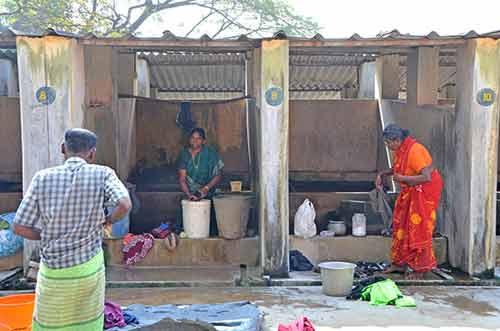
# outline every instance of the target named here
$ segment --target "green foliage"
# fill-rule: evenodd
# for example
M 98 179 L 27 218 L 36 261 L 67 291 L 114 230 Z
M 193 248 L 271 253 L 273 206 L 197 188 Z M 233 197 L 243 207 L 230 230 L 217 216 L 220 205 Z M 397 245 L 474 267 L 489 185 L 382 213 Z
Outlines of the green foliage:
M 200 34 L 204 31 L 208 31 L 212 37 L 229 37 L 244 34 L 255 36 L 268 35 L 279 30 L 283 31 L 292 36 L 309 36 L 319 31 L 319 26 L 310 18 L 297 15 L 286 0 L 106 0 L 0 0 L 0 23 L 22 31 L 29 31 L 34 32 L 51 28 L 62 30 L 67 32 L 84 33 L 92 32 L 97 35 L 108 36 L 118 36 L 130 33 L 135 33 L 149 19 L 157 21 L 159 25 L 166 25 L 165 31 L 169 27 L 162 17 L 169 11 L 183 7 L 201 10 L 203 15 L 193 27 L 186 27 L 186 36 Z

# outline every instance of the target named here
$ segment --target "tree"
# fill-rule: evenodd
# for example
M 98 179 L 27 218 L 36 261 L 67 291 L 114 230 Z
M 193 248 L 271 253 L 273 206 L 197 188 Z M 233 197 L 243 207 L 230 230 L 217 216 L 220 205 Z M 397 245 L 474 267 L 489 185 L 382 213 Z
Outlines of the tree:
M 101 36 L 117 36 L 129 34 L 138 34 L 138 30 L 147 20 L 156 19 L 160 23 L 164 23 L 161 18 L 169 11 L 181 8 L 199 8 L 196 12 L 201 14 L 198 21 L 185 29 L 184 36 L 189 37 L 202 31 L 210 31 L 210 37 L 235 37 L 241 34 L 252 36 L 261 36 L 281 30 L 289 35 L 298 36 L 312 35 L 318 32 L 319 26 L 310 18 L 301 16 L 295 13 L 292 7 L 284 0 L 71 0 L 0 0 L 0 23 L 24 31 L 38 31 L 53 28 L 68 32 L 83 33 L 91 32 Z M 168 27 L 168 22 L 164 25 Z

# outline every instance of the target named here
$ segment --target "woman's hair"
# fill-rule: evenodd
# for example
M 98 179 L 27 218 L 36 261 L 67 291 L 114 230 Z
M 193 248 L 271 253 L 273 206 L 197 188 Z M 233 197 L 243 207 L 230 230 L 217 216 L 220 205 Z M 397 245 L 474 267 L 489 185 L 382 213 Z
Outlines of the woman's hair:
M 383 138 L 386 139 L 392 140 L 394 139 L 398 139 L 403 140 L 410 135 L 410 131 L 406 129 L 402 129 L 402 128 L 395 124 L 390 124 L 385 127 L 385 128 L 383 132 Z
M 205 130 L 201 128 L 193 128 L 190 132 L 189 136 L 190 138 L 194 135 L 193 134 L 197 133 L 201 136 L 203 140 L 206 140 L 206 137 Z

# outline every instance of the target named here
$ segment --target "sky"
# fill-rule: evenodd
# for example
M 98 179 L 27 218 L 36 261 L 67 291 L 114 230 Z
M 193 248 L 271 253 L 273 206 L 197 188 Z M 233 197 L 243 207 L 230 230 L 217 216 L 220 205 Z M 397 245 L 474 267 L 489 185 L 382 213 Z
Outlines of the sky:
M 398 0 L 288 0 L 299 15 L 308 16 L 316 20 L 323 29 L 319 32 L 326 38 L 349 37 L 356 32 L 363 37 L 372 37 L 381 32 L 387 32 L 397 28 L 401 33 L 408 33 L 418 35 L 425 35 L 434 30 L 442 35 L 464 34 L 471 30 L 481 33 L 500 30 L 500 0 L 420 0 L 416 1 Z M 182 31 L 186 31 L 186 27 L 192 26 L 203 13 L 191 7 L 174 10 L 160 22 L 148 20 L 139 31 L 145 36 L 158 36 L 167 28 L 177 35 L 183 35 Z

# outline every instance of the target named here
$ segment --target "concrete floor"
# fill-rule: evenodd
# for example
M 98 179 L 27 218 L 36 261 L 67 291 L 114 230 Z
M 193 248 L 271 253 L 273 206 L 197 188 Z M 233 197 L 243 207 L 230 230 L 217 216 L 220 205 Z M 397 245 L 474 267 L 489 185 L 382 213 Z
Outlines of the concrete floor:
M 176 304 L 215 303 L 246 300 L 256 303 L 264 314 L 264 330 L 277 330 L 279 323 L 289 323 L 301 316 L 308 316 L 319 331 L 325 331 L 339 328 L 372 330 L 376 327 L 389 327 L 396 330 L 401 326 L 440 328 L 451 330 L 457 327 L 492 329 L 500 329 L 500 288 L 496 287 L 405 287 L 401 288 L 404 294 L 413 296 L 417 302 L 417 308 L 409 308 L 399 309 L 391 306 L 381 307 L 372 306 L 365 302 L 353 301 L 323 295 L 320 287 L 269 287 L 247 288 L 234 288 L 115 288 L 107 289 L 107 298 L 124 306 L 134 303 L 140 303 L 149 305 Z

